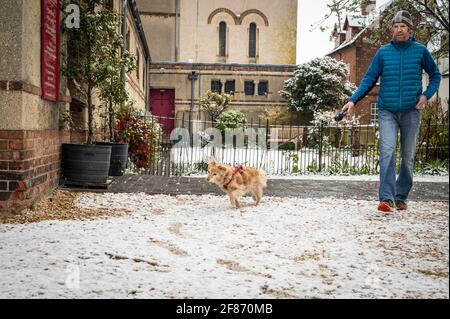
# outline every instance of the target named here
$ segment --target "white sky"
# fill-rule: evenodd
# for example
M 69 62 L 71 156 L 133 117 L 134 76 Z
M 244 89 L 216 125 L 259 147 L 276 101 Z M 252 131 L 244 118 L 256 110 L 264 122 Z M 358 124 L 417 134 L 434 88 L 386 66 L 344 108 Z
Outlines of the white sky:
M 303 63 L 317 57 L 322 57 L 334 47 L 334 43 L 329 41 L 331 30 L 335 22 L 337 21 L 335 17 L 328 18 L 323 25 L 331 28 L 323 32 L 318 28 L 317 28 L 310 33 L 311 25 L 322 19 L 328 12 L 327 3 L 332 2 L 329 0 L 298 0 L 297 31 L 297 64 Z M 377 0 L 377 8 L 390 0 Z

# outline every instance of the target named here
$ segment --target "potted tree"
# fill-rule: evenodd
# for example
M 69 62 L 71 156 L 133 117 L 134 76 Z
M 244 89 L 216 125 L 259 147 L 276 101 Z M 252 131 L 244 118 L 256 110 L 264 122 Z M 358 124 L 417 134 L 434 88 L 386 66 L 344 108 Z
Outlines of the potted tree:
M 115 130 L 116 114 L 118 109 L 130 101 L 129 95 L 126 90 L 120 75 L 120 71 L 123 66 L 129 71 L 135 70 L 136 66 L 135 58 L 127 51 L 123 50 L 123 44 L 122 39 L 115 34 L 111 34 L 110 54 L 107 56 L 105 61 L 107 65 L 106 72 L 106 80 L 100 83 L 99 88 L 99 97 L 102 101 L 106 110 L 104 114 L 107 124 L 107 141 L 97 142 L 96 145 L 107 145 L 111 146 L 111 152 L 109 176 L 121 176 L 125 172 L 128 156 L 128 143 L 120 140 Z M 122 52 L 121 56 L 116 55 L 118 50 Z
M 79 28 L 64 28 L 67 35 L 67 50 L 69 54 L 64 58 L 63 74 L 70 79 L 87 108 L 88 114 L 88 134 L 86 144 L 62 144 L 62 175 L 64 183 L 72 182 L 79 183 L 106 183 L 109 174 L 111 154 L 111 145 L 94 144 L 94 111 L 93 98 L 96 93 L 99 98 L 108 98 L 115 103 L 115 97 L 108 96 L 107 92 L 100 93 L 106 86 L 112 84 L 115 89 L 118 84 L 116 78 L 120 78 L 120 70 L 122 66 L 127 67 L 129 71 L 133 70 L 135 63 L 134 57 L 123 50 L 123 40 L 119 32 L 120 16 L 115 12 L 104 5 L 105 0 L 71 0 L 80 8 L 80 23 Z
M 125 172 L 128 156 L 128 143 L 126 142 L 119 141 L 115 132 L 115 122 L 116 108 L 121 105 L 122 105 L 128 101 L 128 95 L 120 81 L 116 81 L 112 73 L 110 83 L 105 85 L 100 88 L 100 97 L 103 102 L 107 102 L 103 105 L 106 109 L 103 117 L 106 121 L 107 133 L 105 139 L 107 141 L 96 142 L 96 145 L 106 145 L 111 146 L 111 151 L 109 175 L 112 176 L 121 176 Z

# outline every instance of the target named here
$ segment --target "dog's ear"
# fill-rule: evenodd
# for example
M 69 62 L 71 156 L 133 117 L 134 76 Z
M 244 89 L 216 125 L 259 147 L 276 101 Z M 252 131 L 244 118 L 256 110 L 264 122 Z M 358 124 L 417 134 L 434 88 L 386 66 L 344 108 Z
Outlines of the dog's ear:
M 216 162 L 215 158 L 213 157 L 215 156 L 208 156 L 207 159 L 208 164 L 215 164 Z
M 218 168 L 223 171 L 226 171 L 226 167 L 222 165 L 218 165 Z

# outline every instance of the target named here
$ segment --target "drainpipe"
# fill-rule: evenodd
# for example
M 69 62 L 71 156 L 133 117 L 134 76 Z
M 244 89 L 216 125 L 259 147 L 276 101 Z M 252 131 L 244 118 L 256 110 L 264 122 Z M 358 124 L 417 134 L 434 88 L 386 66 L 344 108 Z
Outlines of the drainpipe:
M 192 120 L 192 116 L 194 104 L 194 92 L 195 82 L 198 78 L 198 73 L 197 75 L 196 71 L 192 71 L 188 74 L 188 78 L 191 82 L 191 101 L 189 113 L 189 128 L 190 144 L 192 147 L 193 143 Z
M 149 57 L 147 56 L 145 60 L 146 61 L 145 66 L 145 74 L 144 79 L 145 83 L 144 87 L 145 105 L 145 110 L 149 112 L 149 99 L 148 95 L 149 89 L 148 77 L 149 67 Z
M 179 44 L 180 36 L 179 38 L 180 26 L 180 3 L 179 1 L 181 0 L 175 0 L 175 60 L 176 62 L 179 61 Z
M 122 5 L 122 21 L 121 30 L 122 36 L 124 40 L 124 44 L 122 52 L 123 50 L 124 52 L 126 45 L 126 36 L 127 30 L 126 21 L 127 5 L 127 1 L 129 0 L 123 0 Z M 121 78 L 123 87 L 125 88 L 125 68 L 126 67 L 122 66 L 121 71 Z

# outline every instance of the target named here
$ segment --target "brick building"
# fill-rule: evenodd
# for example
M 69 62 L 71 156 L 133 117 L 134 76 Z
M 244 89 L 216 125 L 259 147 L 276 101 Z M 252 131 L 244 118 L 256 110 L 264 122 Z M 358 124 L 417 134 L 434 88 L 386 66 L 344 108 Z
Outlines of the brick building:
M 21 1 L 0 0 L 0 57 L 0 213 L 13 213 L 29 206 L 42 195 L 58 186 L 60 170 L 61 144 L 68 142 L 86 142 L 86 135 L 84 130 L 75 133 L 59 129 L 60 114 L 69 109 L 77 114 L 73 117 L 86 128 L 85 122 L 87 110 L 78 104 L 76 94 L 71 88 L 70 82 L 60 74 L 59 61 L 59 51 L 64 49 L 64 37 L 60 32 L 61 16 L 59 10 L 60 0 Z M 146 108 L 147 76 L 147 68 L 150 57 L 135 1 L 129 0 L 127 8 L 127 42 L 131 52 L 135 52 L 139 61 L 138 70 L 126 75 L 126 88 L 141 109 Z M 121 0 L 111 0 L 110 4 L 117 10 L 122 10 Z M 98 105 L 98 99 L 94 99 L 94 104 Z
M 372 0 L 362 1 L 359 15 L 347 15 L 341 32 L 336 25 L 330 36 L 335 43 L 335 48 L 327 55 L 343 62 L 348 65 L 350 73 L 349 80 L 358 86 L 362 80 L 379 46 L 370 44 L 372 28 L 377 28 L 379 23 L 390 23 L 392 15 L 400 8 L 396 8 L 393 1 L 389 1 L 375 11 L 375 5 L 376 1 Z M 356 110 L 356 115 L 361 116 L 360 120 L 361 124 L 372 124 L 376 123 L 377 117 L 377 95 L 379 82 L 375 87 L 370 91 L 366 97 L 359 101 Z M 442 107 L 446 110 L 448 106 L 448 77 L 443 76 L 443 80 L 440 89 L 433 99 L 439 96 L 442 100 Z M 420 26 L 421 14 L 412 6 L 410 7 L 401 9 L 409 11 L 412 15 L 413 22 L 416 26 Z M 440 71 L 444 74 L 448 68 L 448 55 L 437 60 Z M 424 90 L 428 84 L 428 76 L 424 71 L 423 80 Z M 425 43 L 430 40 L 425 38 L 421 40 Z M 385 41 L 389 40 L 388 34 Z M 386 25 L 380 27 L 386 27 Z
M 349 68 L 349 81 L 354 83 L 358 86 L 362 80 L 378 47 L 365 43 L 364 38 L 370 36 L 370 30 L 369 26 L 375 7 L 375 1 L 365 1 L 361 6 L 361 11 L 359 15 L 347 15 L 341 32 L 336 26 L 331 35 L 335 42 L 335 48 L 327 55 L 335 59 L 343 62 L 347 64 Z M 358 103 L 355 114 L 360 117 L 360 124 L 370 124 L 376 121 L 377 100 L 378 84 L 369 92 L 369 94 Z

